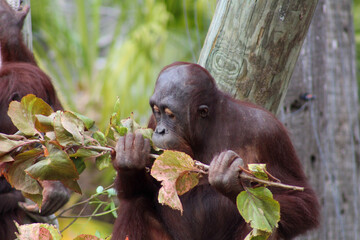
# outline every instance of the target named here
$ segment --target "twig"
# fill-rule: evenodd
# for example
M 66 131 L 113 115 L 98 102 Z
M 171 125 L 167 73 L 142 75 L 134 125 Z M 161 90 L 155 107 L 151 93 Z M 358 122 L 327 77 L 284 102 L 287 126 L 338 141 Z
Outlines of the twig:
M 264 184 L 265 185 L 273 187 L 279 187 L 287 189 L 297 190 L 300 191 L 304 191 L 304 188 L 302 187 L 295 186 L 284 184 L 277 182 L 273 182 L 264 180 L 251 176 L 244 172 L 243 171 L 240 175 L 241 178 Z M 203 170 L 207 171 L 209 170 L 209 166 L 198 161 L 195 161 L 195 165 L 199 167 Z M 274 179 L 278 180 L 278 179 L 272 176 Z
M 93 199 L 102 194 L 103 193 L 97 193 L 91 196 L 87 199 L 72 205 L 72 206 L 69 207 L 61 211 L 54 219 L 59 218 L 61 218 L 64 213 L 76 207 L 77 206 L 88 203 L 89 202 Z M 109 189 L 113 187 L 114 185 L 114 183 L 108 186 L 109 187 L 104 188 L 104 191 Z
M 240 176 L 243 179 L 245 179 L 260 183 L 261 183 L 268 186 L 273 187 L 279 187 L 281 188 L 295 190 L 300 191 L 304 191 L 304 187 L 301 187 L 284 184 L 281 183 L 268 181 L 264 180 L 251 176 L 250 176 L 245 173 L 241 173 Z
M 296 190 L 300 191 L 304 191 L 304 188 L 302 187 L 295 186 L 284 184 L 277 182 L 273 182 L 264 180 L 251 176 L 244 172 L 243 171 L 240 175 L 241 178 L 244 179 L 250 180 L 254 182 L 257 182 L 263 184 L 267 186 L 274 187 L 280 187 L 280 188 Z M 208 174 L 209 169 L 209 165 L 207 165 L 201 162 L 195 160 L 195 166 L 199 167 L 203 174 Z M 151 154 L 150 153 L 151 157 L 157 158 L 159 156 L 157 155 Z M 274 177 L 272 175 L 270 176 L 276 180 L 278 180 L 278 179 Z
M 85 215 L 69 216 L 62 216 L 58 218 L 76 218 L 74 219 L 81 218 L 88 218 L 101 216 L 111 213 L 115 211 L 117 211 L 118 208 L 116 208 L 103 212 L 96 214 L 89 215 Z
M 150 157 L 155 159 L 159 157 L 161 155 L 153 154 L 149 154 Z
M 207 165 L 199 161 L 196 161 L 195 159 L 195 166 L 199 167 L 201 169 L 206 172 L 206 175 L 208 173 L 209 169 L 209 165 Z
M 100 146 L 89 146 L 87 147 L 83 147 L 81 148 L 88 149 L 96 150 L 105 151 L 109 151 L 111 152 L 115 150 L 112 148 Z
M 72 225 L 78 218 L 79 217 L 75 217 L 69 224 L 60 231 L 62 233 Z M 81 210 L 79 214 L 81 215 L 82 213 L 87 207 L 89 203 L 86 203 L 86 204 Z

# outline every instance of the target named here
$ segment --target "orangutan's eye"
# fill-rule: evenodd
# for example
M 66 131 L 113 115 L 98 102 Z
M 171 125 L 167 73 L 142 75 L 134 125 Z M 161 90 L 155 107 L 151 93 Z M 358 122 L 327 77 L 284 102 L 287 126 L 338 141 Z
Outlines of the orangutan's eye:
M 198 111 L 201 117 L 203 118 L 207 117 L 209 113 L 209 109 L 207 105 L 201 105 L 200 107 L 199 105 Z

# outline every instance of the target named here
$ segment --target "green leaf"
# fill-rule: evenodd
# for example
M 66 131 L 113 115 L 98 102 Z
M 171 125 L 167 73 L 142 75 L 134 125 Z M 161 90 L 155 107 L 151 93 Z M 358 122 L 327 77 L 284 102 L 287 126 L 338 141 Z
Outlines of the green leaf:
M 182 214 L 183 210 L 182 205 L 178 196 L 178 191 L 182 194 L 188 191 L 192 188 L 198 184 L 199 175 L 196 173 L 197 169 L 194 165 L 195 165 L 194 160 L 188 155 L 182 152 L 180 152 L 167 150 L 156 159 L 152 167 L 151 171 L 151 175 L 156 179 L 161 182 L 162 186 L 159 192 L 158 199 L 160 203 L 165 204 L 169 206 L 174 209 L 180 210 Z
M 114 217 L 115 218 L 117 218 L 118 217 L 116 209 L 116 206 L 113 200 L 112 199 L 110 206 L 110 207 L 112 211 L 113 209 L 112 214 Z
M 76 157 L 78 158 L 71 158 L 71 159 L 75 165 L 77 171 L 80 175 L 86 168 L 86 165 L 84 161 L 84 158 L 80 157 Z
M 104 134 L 100 131 L 97 131 L 93 133 L 92 138 L 93 138 L 98 141 L 101 146 L 105 146 L 107 144 L 107 140 Z
M 52 144 L 48 144 L 47 147 L 49 154 L 45 159 L 38 162 L 31 166 L 25 170 L 30 176 L 37 180 L 60 180 L 58 181 L 67 180 L 76 180 L 80 177 L 73 162 L 64 151 L 63 151 L 56 146 Z
M 8 139 L 7 135 L 3 134 L 0 133 L 0 158 L 0 162 L 4 162 L 9 160 L 9 158 L 7 157 L 1 158 L 3 156 L 7 154 L 25 143 L 24 141 L 16 141 Z
M 96 158 L 96 161 L 95 161 L 97 169 L 99 170 L 103 170 L 103 169 L 108 167 L 112 165 L 111 162 L 111 157 L 110 153 L 106 153 Z
M 98 186 L 96 189 L 96 193 L 99 194 L 101 194 L 104 190 L 105 189 L 101 186 Z
M 131 116 L 125 119 L 122 119 L 121 121 L 121 125 L 129 130 L 127 131 L 133 133 L 137 130 L 141 128 L 139 124 L 134 121 L 134 118 L 132 113 Z
M 123 136 L 129 132 L 129 129 L 126 127 L 119 126 L 115 126 L 112 128 L 116 130 L 116 133 L 118 133 L 117 139 L 118 138 L 120 137 L 118 136 Z M 116 135 L 117 135 L 117 134 L 113 134 Z
M 31 166 L 37 158 L 39 158 L 45 152 L 40 148 L 35 148 L 30 150 L 23 153 L 18 154 L 15 158 L 15 162 L 9 167 L 7 174 L 7 178 L 10 184 L 16 189 L 29 194 L 36 195 L 42 194 L 42 189 L 38 182 L 26 174 L 24 170 Z
M 65 130 L 69 132 L 72 135 L 76 142 L 83 145 L 84 143 L 84 134 L 85 126 L 83 121 L 76 117 L 73 113 L 65 111 L 66 112 L 62 112 L 61 117 L 61 124 Z
M 56 138 L 60 145 L 64 146 L 65 147 L 71 145 L 76 145 L 83 144 L 84 142 L 84 136 L 83 138 L 84 130 L 84 123 L 76 117 L 76 116 L 69 112 L 65 112 L 57 111 L 54 120 L 54 130 L 56 137 Z
M 256 177 L 263 180 L 268 180 L 268 176 L 266 172 L 266 164 L 248 164 L 248 167 L 249 169 L 254 175 Z
M 268 232 L 272 232 L 273 229 L 278 226 L 278 223 L 280 219 L 280 206 L 278 202 L 272 198 L 273 196 L 270 190 L 264 187 L 259 187 L 252 189 L 248 187 L 246 191 L 242 191 L 237 197 L 236 201 L 238 210 L 247 223 L 250 223 L 251 227 L 264 231 Z
M 113 188 L 111 188 L 107 190 L 108 195 L 109 199 L 111 197 L 117 196 L 117 193 L 115 189 Z
M 72 190 L 77 193 L 82 194 L 81 188 L 80 187 L 77 181 L 75 180 L 68 179 L 64 179 L 60 181 L 68 188 Z
M 78 149 L 76 153 L 68 155 L 71 157 L 75 157 L 73 158 L 79 157 L 84 158 L 88 158 L 96 156 L 98 156 L 100 153 L 96 151 L 88 149 L 87 149 L 82 148 Z
M 40 133 L 35 126 L 35 115 L 38 114 L 49 116 L 53 111 L 51 107 L 45 102 L 41 99 L 32 94 L 29 94 L 22 98 L 21 102 L 12 101 L 9 106 L 8 114 L 12 121 L 15 126 L 23 133 L 28 136 L 32 136 Z
M 53 113 L 49 116 L 46 116 L 38 114 L 35 115 L 35 128 L 39 131 L 43 133 L 47 132 L 54 131 L 53 120 L 54 122 L 55 113 Z
M 18 225 L 16 222 L 16 225 L 18 229 L 18 233 L 16 233 L 17 239 L 25 240 L 27 239 L 42 240 L 46 240 L 50 239 L 55 240 L 61 240 L 61 235 L 58 229 L 54 226 L 49 224 L 41 223 L 28 224 L 22 225 Z
M 37 204 L 40 209 L 42 205 L 42 201 L 43 197 L 41 192 L 41 194 L 31 194 L 24 192 L 21 193 L 23 194 L 25 198 L 27 198 L 31 200 Z
M 147 139 L 152 140 L 153 130 L 150 128 L 140 128 L 136 130 L 135 133 L 139 133 L 142 134 L 145 139 Z
M 70 112 L 73 114 L 84 123 L 85 127 L 85 128 L 89 130 L 90 128 L 94 126 L 95 122 L 95 121 L 85 116 L 75 112 Z
M 144 136 L 143 137 L 150 140 L 151 147 L 156 151 L 160 151 L 160 148 L 156 147 L 153 142 L 152 139 L 153 134 L 153 130 L 150 128 L 140 128 L 135 131 L 136 133 L 140 133 Z
M 120 123 L 121 119 L 121 103 L 119 98 L 118 97 L 114 105 L 114 108 L 111 120 L 111 125 L 116 126 L 122 124 Z

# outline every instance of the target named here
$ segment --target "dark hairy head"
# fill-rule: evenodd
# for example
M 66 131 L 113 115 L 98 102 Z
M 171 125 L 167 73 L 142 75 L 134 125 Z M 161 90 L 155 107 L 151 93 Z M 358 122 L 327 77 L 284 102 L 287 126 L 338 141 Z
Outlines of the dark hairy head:
M 21 30 L 23 26 L 24 20 L 27 15 L 29 11 L 29 7 L 27 6 L 26 6 L 18 11 L 13 10 L 8 4 L 5 0 L 0 0 L 0 42 L 4 36 L 8 37 L 10 35 L 17 37 L 21 31 Z
M 211 119 L 219 91 L 218 91 L 214 80 L 207 70 L 196 64 L 180 62 L 177 62 L 165 67 L 160 73 L 156 83 L 154 93 L 150 99 L 150 103 L 156 122 L 156 126 L 153 140 L 158 147 L 168 149 L 183 151 L 192 154 L 191 149 L 200 142 L 198 138 L 202 135 Z
M 48 76 L 36 66 L 28 63 L 9 63 L 2 66 L 0 70 L 0 133 L 12 134 L 17 131 L 16 127 L 12 123 L 7 114 L 8 108 L 11 101 L 19 101 L 28 94 L 33 94 L 47 102 L 54 110 L 60 110 L 62 107 L 56 95 L 55 90 Z

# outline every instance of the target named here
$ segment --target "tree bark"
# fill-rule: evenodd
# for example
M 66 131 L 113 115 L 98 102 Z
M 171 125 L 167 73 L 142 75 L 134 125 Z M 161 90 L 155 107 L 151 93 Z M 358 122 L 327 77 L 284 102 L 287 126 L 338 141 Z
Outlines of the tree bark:
M 264 1 L 248 0 L 241 1 L 237 0 L 219 0 L 216 10 L 199 59 L 199 64 L 208 69 L 218 83 L 219 88 L 238 99 L 245 99 L 256 103 L 276 113 L 281 102 L 285 96 L 290 78 L 317 4 L 317 0 L 290 1 L 286 0 L 268 0 Z
M 355 51 L 351 0 L 320 0 L 311 26 L 292 77 L 291 84 L 279 116 L 289 130 L 294 144 L 311 184 L 316 190 L 322 206 L 321 228 L 297 239 L 360 239 L 360 200 L 359 196 L 360 148 L 357 83 L 355 73 Z M 219 0 L 216 12 L 198 62 L 210 71 L 221 89 L 229 93 L 236 98 L 249 100 L 276 112 L 285 95 L 290 77 L 302 43 L 299 37 L 305 33 L 316 5 L 316 1 L 241 1 Z
M 359 223 L 360 219 L 359 212 L 360 207 L 359 192 L 359 152 L 360 148 L 359 139 L 358 96 L 356 76 L 353 19 L 351 12 L 352 0 L 320 0 L 291 81 L 287 96 L 280 114 L 280 119 L 284 122 L 291 133 L 291 137 L 312 186 L 315 188 L 322 205 L 322 219 L 320 229 L 300 239 L 354 239 L 359 239 L 360 233 Z M 305 93 L 310 93 L 316 96 L 315 100 L 305 101 L 298 97 Z

